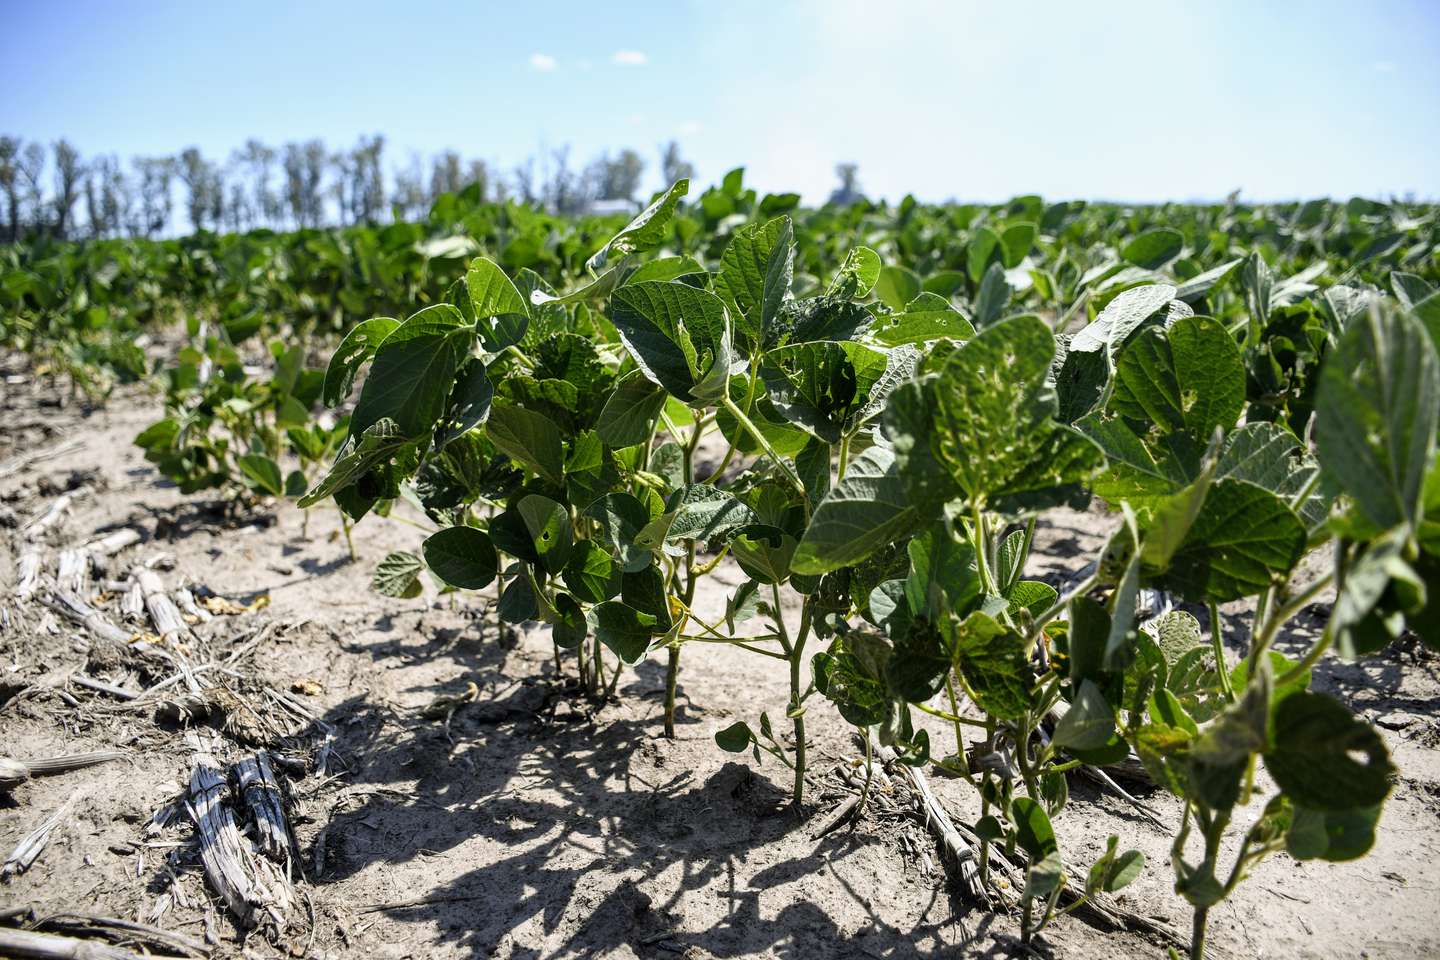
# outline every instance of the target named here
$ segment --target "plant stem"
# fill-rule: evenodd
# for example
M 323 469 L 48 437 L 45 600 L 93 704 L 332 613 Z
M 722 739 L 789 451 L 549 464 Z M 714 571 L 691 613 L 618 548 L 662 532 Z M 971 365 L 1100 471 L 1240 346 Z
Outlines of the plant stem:
M 987 555 L 987 535 L 984 516 L 977 503 L 972 506 L 971 518 L 973 527 L 972 540 L 976 550 L 977 568 L 980 574 L 982 586 L 987 596 L 999 596 L 999 591 L 995 583 Z
M 351 525 L 347 515 L 341 510 L 340 512 L 344 537 L 346 542 L 350 561 L 355 562 L 357 558 L 351 534 Z
M 1213 652 L 1216 662 L 1216 667 L 1220 682 L 1221 689 L 1227 701 L 1233 703 L 1235 698 L 1229 675 L 1228 665 L 1225 658 L 1223 642 L 1222 624 L 1217 603 L 1212 599 L 1208 604 Z
M 675 707 L 680 657 L 680 646 L 677 642 L 668 647 L 668 662 L 666 680 L 664 715 L 664 734 L 667 739 L 675 739 Z
M 780 469 L 787 479 L 803 496 L 806 492 L 805 486 L 787 462 L 775 450 L 746 414 L 727 397 L 722 401 L 725 408 L 736 418 L 739 423 L 757 442 L 765 453 Z
M 1205 949 L 1205 940 L 1208 911 L 1208 907 L 1196 907 L 1193 916 L 1190 955 L 1191 960 L 1203 960 Z
M 837 473 L 837 484 L 844 479 L 849 460 L 851 436 L 847 434 L 842 436 L 838 444 Z

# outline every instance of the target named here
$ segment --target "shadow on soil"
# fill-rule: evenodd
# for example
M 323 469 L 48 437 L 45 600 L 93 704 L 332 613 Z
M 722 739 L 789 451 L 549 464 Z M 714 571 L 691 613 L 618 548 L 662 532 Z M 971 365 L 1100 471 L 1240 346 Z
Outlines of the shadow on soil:
M 883 922 L 865 892 L 839 883 L 871 915 L 862 933 L 841 931 L 822 906 L 800 898 L 769 919 L 761 915 L 760 898 L 766 890 L 824 872 L 862 848 L 863 840 L 842 830 L 819 842 L 797 835 L 806 853 L 753 873 L 741 867 L 754 852 L 804 827 L 787 805 L 787 792 L 742 764 L 730 763 L 703 780 L 670 758 L 669 742 L 658 739 L 658 717 L 622 718 L 623 707 L 597 711 L 557 680 L 554 663 L 497 642 L 490 625 L 478 620 L 460 636 L 433 633 L 428 643 L 399 645 L 391 622 L 376 625 L 389 634 L 363 648 L 377 658 L 425 656 L 443 649 L 482 691 L 479 700 L 456 712 L 448 721 L 404 716 L 361 697 L 340 704 L 324 718 L 338 729 L 340 752 L 350 766 L 324 834 L 324 869 L 312 879 L 322 888 L 376 866 L 434 862 L 433 876 L 454 879 L 396 890 L 395 901 L 364 909 L 436 931 L 436 940 L 478 956 L 600 956 L 627 945 L 642 956 L 666 957 L 697 946 L 704 956 L 899 957 L 952 954 L 956 940 L 993 940 L 989 917 L 979 913 L 967 937 L 949 902 L 925 912 L 944 921 L 903 930 Z M 721 919 L 704 931 L 680 933 L 682 898 L 719 896 Z M 663 669 L 645 665 L 620 692 L 634 703 L 662 688 Z M 682 740 L 696 737 L 682 728 L 700 720 L 681 708 Z M 664 884 L 640 884 L 668 872 Z M 466 871 L 465 860 L 486 864 Z M 517 655 L 535 662 L 514 665 Z

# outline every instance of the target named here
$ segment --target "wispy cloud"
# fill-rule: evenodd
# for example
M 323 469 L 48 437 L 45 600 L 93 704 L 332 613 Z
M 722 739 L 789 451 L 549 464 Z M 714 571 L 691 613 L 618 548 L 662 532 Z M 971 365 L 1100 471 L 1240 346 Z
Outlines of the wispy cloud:
M 677 128 L 677 132 L 682 135 L 691 135 L 700 133 L 703 129 L 703 125 L 698 121 L 694 120 L 690 120 L 681 123 Z
M 1397 70 L 1397 66 L 1394 61 L 1386 60 L 1382 60 L 1372 63 L 1372 70 L 1377 73 L 1384 74 L 1394 74 Z
M 541 72 L 550 72 L 555 70 L 558 64 L 556 59 L 552 56 L 541 53 L 532 53 L 529 58 L 529 64 L 535 70 Z
M 614 53 L 612 57 L 612 62 L 618 65 L 627 66 L 645 66 L 648 62 L 648 57 L 644 52 L 636 50 L 619 50 Z

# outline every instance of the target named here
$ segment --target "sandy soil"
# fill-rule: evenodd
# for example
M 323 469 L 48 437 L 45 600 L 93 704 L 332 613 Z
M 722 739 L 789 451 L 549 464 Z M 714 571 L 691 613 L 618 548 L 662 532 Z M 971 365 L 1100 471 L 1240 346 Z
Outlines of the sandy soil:
M 157 400 L 136 391 L 95 412 L 57 405 L 49 388 L 0 382 L 0 465 L 77 437 L 83 445 L 0 480 L 0 531 L 13 549 L 0 554 L 0 588 L 9 618 L 0 635 L 0 754 L 26 757 L 109 748 L 126 750 L 128 760 L 25 783 L 0 802 L 0 853 L 6 852 L 78 789 L 82 794 L 32 869 L 0 886 L 0 906 L 137 919 L 214 943 L 214 956 L 433 957 L 789 957 L 1025 956 L 1015 920 L 962 901 L 923 825 L 906 806 L 881 797 L 860 823 L 816 840 L 815 827 L 842 797 L 833 772 L 856 755 L 847 726 L 821 701 L 809 713 L 815 776 L 803 815 L 785 807 L 787 772 L 773 762 L 757 768 L 717 749 L 711 736 L 734 719 L 783 714 L 788 679 L 773 661 L 714 644 L 685 648 L 677 740 L 660 736 L 661 658 L 625 675 L 618 702 L 595 711 L 560 684 L 545 629 L 502 633 L 481 596 L 455 595 L 391 601 L 367 590 L 372 564 L 390 550 L 415 548 L 422 532 L 395 520 L 367 519 L 355 532 L 360 563 L 349 563 L 334 510 L 316 509 L 302 537 L 302 513 L 283 503 L 235 518 L 204 498 L 184 498 L 152 471 L 129 441 L 156 414 Z M 288 695 L 334 731 L 336 749 L 324 772 L 293 773 L 291 805 L 303 868 L 302 901 L 283 932 L 240 931 L 206 885 L 186 818 L 147 840 L 145 824 L 183 789 L 193 750 L 184 731 L 66 679 L 75 672 L 137 690 L 165 676 L 133 658 L 102 657 L 86 637 L 39 605 L 9 602 L 23 525 L 67 488 L 76 495 L 70 515 L 45 541 L 51 553 L 124 525 L 140 529 L 145 540 L 109 561 L 115 576 L 161 553 L 174 557 L 165 585 L 206 589 L 242 603 L 268 596 L 268 608 L 199 625 L 189 643 L 197 662 L 226 659 L 273 621 L 262 642 L 236 659 L 228 682 L 242 698 L 267 685 Z M 1329 661 L 1315 685 L 1345 699 L 1381 728 L 1401 772 L 1370 856 L 1338 866 L 1272 857 L 1211 918 L 1216 957 L 1416 957 L 1440 953 L 1440 782 L 1437 659 L 1407 648 L 1355 666 Z M 1147 854 L 1146 872 L 1122 897 L 1126 907 L 1188 932 L 1189 908 L 1171 892 L 1170 835 L 1079 776 L 1057 825 L 1066 859 L 1084 870 L 1112 832 Z M 1042 525 L 1031 575 L 1056 580 L 1091 557 L 1110 521 L 1100 514 L 1057 514 Z M 1164 956 L 1164 948 L 1136 934 L 1105 932 L 1065 917 L 1035 944 L 1041 956 L 1099 958 Z M 301 758 L 313 757 L 322 726 L 269 716 L 248 736 Z M 974 819 L 978 799 L 964 782 L 931 778 L 952 816 Z M 445 721 L 423 715 L 437 696 L 462 694 L 472 682 L 480 694 Z M 700 608 L 718 616 L 739 571 L 722 565 Z M 1169 826 L 1179 822 L 1179 804 L 1165 794 L 1147 796 Z M 243 724 L 220 731 L 232 742 L 247 735 Z M 99 604 L 118 623 L 119 598 Z

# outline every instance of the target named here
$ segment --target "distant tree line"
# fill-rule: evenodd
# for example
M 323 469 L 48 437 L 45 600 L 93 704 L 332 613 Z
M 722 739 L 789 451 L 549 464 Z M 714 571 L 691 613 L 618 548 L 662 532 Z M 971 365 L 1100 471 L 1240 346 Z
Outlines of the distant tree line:
M 449 149 L 424 160 L 416 153 L 403 165 L 386 170 L 383 136 L 361 137 L 353 148 L 332 151 L 320 139 L 272 146 L 252 138 L 223 161 L 206 157 L 194 146 L 174 156 L 133 157 L 125 164 L 114 153 L 85 158 L 64 138 L 50 145 L 0 135 L 0 240 L 12 242 L 32 234 L 66 239 L 165 235 L 183 230 L 242 231 L 263 227 L 283 229 L 362 224 L 423 218 L 440 195 L 474 187 L 489 200 L 514 199 L 562 214 L 582 213 L 603 201 L 631 205 L 637 200 L 646 163 L 632 148 L 601 155 L 582 167 L 573 165 L 568 146 L 530 158 L 506 174 Z M 660 148 L 660 174 L 665 183 L 694 174 L 674 141 Z

